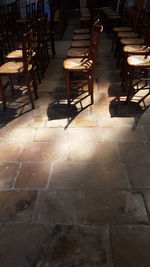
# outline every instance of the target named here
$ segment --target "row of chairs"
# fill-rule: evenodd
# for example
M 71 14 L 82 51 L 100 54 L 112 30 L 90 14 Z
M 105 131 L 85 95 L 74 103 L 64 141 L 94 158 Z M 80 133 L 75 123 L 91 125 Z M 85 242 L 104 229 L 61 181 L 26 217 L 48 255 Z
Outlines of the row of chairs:
M 113 28 L 113 35 L 112 50 L 116 50 L 114 54 L 117 59 L 117 67 L 121 62 L 121 70 L 122 80 L 121 85 L 124 91 L 127 90 L 127 95 L 126 102 L 128 103 L 129 101 L 137 91 L 139 89 L 140 89 L 139 85 L 142 81 L 142 88 L 147 88 L 149 82 L 150 54 L 150 34 L 149 30 L 150 26 L 150 0 L 145 1 L 145 5 L 143 7 L 143 1 L 137 0 L 132 8 L 130 6 L 129 12 L 130 16 L 128 16 L 129 20 L 126 20 L 126 24 L 122 26 Z M 144 81 L 144 87 L 143 85 Z
M 72 85 L 74 85 L 74 83 L 86 82 L 88 86 L 88 91 L 91 98 L 91 104 L 95 103 L 94 102 L 93 87 L 94 69 L 95 70 L 96 59 L 98 51 L 99 45 L 100 36 L 103 29 L 102 25 L 100 23 L 99 18 L 92 26 L 91 32 L 89 32 L 89 29 L 78 29 L 74 31 L 74 34 L 69 48 L 66 55 L 67 58 L 65 59 L 63 63 L 63 67 L 65 71 L 66 85 L 66 89 L 68 105 L 72 102 L 73 98 L 71 93 Z M 83 74 L 80 76 L 84 76 L 76 79 L 78 80 L 74 80 L 74 74 Z
M 6 110 L 6 101 L 5 92 L 6 86 L 10 85 L 11 91 L 13 95 L 15 91 L 14 88 L 14 78 L 19 75 L 25 81 L 27 88 L 27 92 L 29 96 L 32 108 L 34 108 L 34 102 L 32 97 L 31 86 L 32 81 L 33 90 L 37 99 L 37 79 L 39 83 L 40 83 L 46 69 L 48 65 L 49 59 L 49 54 L 47 34 L 47 15 L 44 16 L 30 24 L 28 27 L 27 33 L 23 34 L 22 42 L 20 48 L 21 49 L 16 49 L 7 54 L 4 59 L 6 63 L 2 64 L 0 68 L 0 91 L 3 104 L 3 109 Z M 2 82 L 2 76 L 8 77 L 9 83 L 7 82 L 5 87 Z

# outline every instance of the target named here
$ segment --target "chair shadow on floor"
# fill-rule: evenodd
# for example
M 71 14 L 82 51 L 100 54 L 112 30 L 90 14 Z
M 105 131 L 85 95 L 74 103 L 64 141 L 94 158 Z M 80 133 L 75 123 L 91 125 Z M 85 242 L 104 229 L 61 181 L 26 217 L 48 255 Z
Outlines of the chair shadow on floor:
M 148 109 L 150 105 L 150 98 L 148 101 L 148 96 L 150 96 L 150 92 L 147 92 L 147 89 L 141 87 L 141 90 L 135 90 L 135 94 L 133 95 L 131 101 L 130 99 L 129 103 L 126 103 L 126 97 L 127 93 L 122 91 L 122 89 L 120 85 L 111 84 L 108 90 L 109 97 L 115 97 L 114 99 L 110 101 L 109 108 L 109 112 L 110 110 L 111 117 L 134 117 L 135 123 L 135 127 L 137 126 L 140 120 L 143 115 Z M 145 94 L 144 92 L 145 89 Z
M 15 92 L 13 96 L 9 93 L 11 92 L 6 92 L 7 102 L 7 107 L 6 111 L 3 111 L 2 105 L 0 108 L 1 127 L 3 127 L 15 119 L 32 111 L 30 103 L 28 97 L 26 93 L 26 89 L 24 87 L 21 91 L 20 88 L 15 88 Z
M 88 90 L 84 89 L 82 84 L 82 86 L 78 86 L 72 90 L 72 100 L 70 105 L 68 105 L 66 98 L 66 94 L 56 94 L 54 97 L 54 101 L 48 105 L 47 112 L 48 120 L 50 121 L 55 120 L 59 120 L 66 119 L 67 121 L 65 126 L 64 127 L 66 130 L 68 127 L 77 116 L 82 112 L 92 105 L 90 101 L 90 96 L 88 92 Z

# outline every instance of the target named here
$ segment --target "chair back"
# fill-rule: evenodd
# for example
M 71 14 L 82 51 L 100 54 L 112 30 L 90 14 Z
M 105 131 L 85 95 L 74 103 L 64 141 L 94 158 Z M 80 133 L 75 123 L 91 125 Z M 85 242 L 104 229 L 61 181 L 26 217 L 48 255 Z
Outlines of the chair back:
M 89 56 L 88 58 L 92 60 L 94 64 L 96 61 L 96 57 L 98 52 L 100 37 L 103 30 L 103 26 L 97 22 L 97 24 L 93 24 L 92 29 L 91 41 L 90 42 Z
M 23 35 L 22 45 L 23 57 L 23 65 L 25 74 L 28 75 L 28 65 L 31 64 L 32 60 L 33 50 L 33 33 L 32 29 L 27 32 L 27 33 Z
M 37 5 L 37 10 L 38 16 L 40 16 L 44 15 L 44 0 L 38 0 Z

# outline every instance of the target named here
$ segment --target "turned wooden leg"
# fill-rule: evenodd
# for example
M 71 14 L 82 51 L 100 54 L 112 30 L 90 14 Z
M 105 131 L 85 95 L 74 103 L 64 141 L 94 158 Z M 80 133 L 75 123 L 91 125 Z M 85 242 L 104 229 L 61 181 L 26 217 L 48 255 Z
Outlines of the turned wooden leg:
M 66 93 L 67 95 L 68 105 L 70 105 L 70 98 L 71 100 L 70 93 L 71 89 L 70 80 L 70 72 L 67 70 L 65 70 L 66 84 Z
M 130 99 L 131 95 L 133 91 L 132 82 L 133 84 L 133 71 L 134 73 L 133 67 L 130 67 L 128 77 L 128 91 L 126 101 L 126 103 L 128 103 Z
M 3 105 L 3 109 L 5 112 L 6 108 L 6 100 L 5 93 L 5 89 L 2 83 L 1 78 L 0 79 L 0 97 L 2 101 Z
M 88 75 L 88 81 L 89 93 L 91 97 L 91 104 L 95 103 L 94 102 L 93 91 L 93 71 L 91 70 Z

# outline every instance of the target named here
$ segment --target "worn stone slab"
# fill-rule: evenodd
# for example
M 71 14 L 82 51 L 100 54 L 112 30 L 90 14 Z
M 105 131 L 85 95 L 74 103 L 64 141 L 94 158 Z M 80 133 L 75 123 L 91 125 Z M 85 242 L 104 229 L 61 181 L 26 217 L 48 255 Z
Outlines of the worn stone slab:
M 30 188 L 28 189 L 35 188 L 42 189 L 47 187 L 49 182 L 50 172 L 51 167 L 51 163 L 43 163 L 45 162 L 40 163 L 36 163 L 32 162 L 33 163 L 22 163 L 17 178 L 15 185 L 15 188 Z
M 6 143 L 7 144 L 0 143 L 0 161 L 16 161 L 18 157 L 20 150 L 20 145 L 11 143 L 10 144 Z
M 51 143 L 30 143 L 26 144 L 20 155 L 18 159 L 21 161 L 25 162 L 40 161 L 60 160 L 66 160 L 68 156 L 68 145 L 63 143 L 60 143 L 55 142 Z
M 9 117 L 8 116 L 6 120 L 7 122 L 6 127 L 13 127 L 22 128 L 22 127 L 24 128 L 29 126 L 30 120 L 30 116 L 23 116 L 15 118 Z
M 0 143 L 10 143 L 21 144 L 21 145 L 30 141 L 30 143 L 33 139 L 34 133 L 35 130 L 30 128 L 24 128 L 14 127 L 12 128 L 6 127 L 2 129 L 1 128 L 0 135 Z
M 12 190 L 14 191 L 0 191 L 0 222 L 31 222 L 37 196 L 37 193 L 34 191 L 18 191 Z
M 142 142 L 146 141 L 146 138 L 144 130 L 141 128 L 137 128 L 136 130 L 132 129 L 130 129 L 127 127 L 117 127 L 117 124 L 116 127 L 112 128 L 101 128 L 101 133 L 102 139 L 103 141 L 114 142 Z
M 56 162 L 53 167 L 51 177 L 50 184 L 50 188 L 59 189 L 95 189 L 99 188 L 102 189 L 106 188 L 109 189 L 130 188 L 130 184 L 129 183 L 125 166 L 121 163 L 119 162 L 107 163 L 87 164 L 71 162 L 66 163 L 62 162 Z
M 97 127 L 98 125 L 97 119 L 93 116 L 88 115 L 86 116 L 78 116 L 75 118 L 73 120 L 70 126 L 73 127 Z
M 147 140 L 150 141 L 150 127 L 144 127 L 145 132 L 147 137 Z M 149 124 L 149 126 L 150 126 L 150 125 Z
M 101 136 L 100 137 L 101 130 L 97 127 L 98 128 L 94 127 L 96 128 L 91 127 L 91 128 L 86 127 L 84 128 L 69 128 L 68 133 L 68 141 L 71 143 L 75 142 L 76 139 L 77 141 L 78 142 L 85 143 L 89 142 L 87 143 L 95 142 L 93 143 L 97 143 L 101 141 L 102 141 Z
M 132 128 L 135 124 L 134 118 L 123 117 L 119 118 L 121 117 L 110 117 L 110 113 L 109 112 L 109 116 L 104 113 L 103 114 L 101 113 L 99 117 L 98 124 L 99 122 L 99 127 L 114 128 L 119 127 L 117 128 L 123 127 L 127 127 L 131 129 L 132 129 Z M 133 129 L 133 131 L 135 131 L 138 129 Z
M 19 168 L 19 164 L 17 163 L 0 163 L 0 189 L 9 189 L 13 187 L 15 180 L 16 177 L 18 173 Z
M 113 226 L 111 231 L 112 247 L 113 254 L 114 264 L 115 267 L 125 267 L 129 266 L 144 267 L 149 267 L 150 263 L 150 252 L 149 254 L 150 248 L 150 226 Z
M 67 135 L 66 131 L 62 128 L 51 128 L 53 129 L 45 128 L 43 131 L 43 127 L 42 129 L 37 129 L 35 132 L 34 138 L 34 142 L 67 142 L 68 138 L 67 140 Z
M 86 205 L 87 209 L 86 214 L 86 221 L 87 223 L 98 224 L 112 224 L 135 224 L 148 223 L 148 220 L 146 211 L 143 199 L 141 195 L 141 194 L 135 192 L 123 191 L 114 190 L 114 191 L 108 190 L 110 191 L 104 191 L 101 190 L 97 191 L 87 191 L 86 194 Z
M 143 163 L 150 162 L 150 151 L 148 149 L 147 144 L 141 142 L 131 143 L 126 142 L 124 143 L 118 143 L 118 147 L 120 156 L 120 160 L 130 163 L 130 162 Z
M 1 267 L 8 267 L 33 266 L 33 264 L 35 264 L 40 253 L 40 247 L 46 242 L 49 235 L 51 235 L 51 230 L 46 228 L 48 228 L 48 227 L 44 225 L 40 225 L 26 224 L 22 223 L 20 224 L 9 224 L 5 225 L 5 224 L 0 225 L 0 263 Z
M 109 229 L 106 227 L 97 227 L 73 225 L 50 225 L 52 226 L 41 224 L 12 224 L 8 225 L 0 225 L 0 257 L 1 267 L 12 266 L 18 267 L 23 266 L 51 266 L 56 267 L 60 266 L 77 267 L 81 265 L 84 267 L 100 267 L 98 266 L 107 267 L 112 267 L 112 261 L 109 237 Z
M 34 219 L 34 222 L 38 222 L 59 223 L 79 223 L 84 222 L 85 214 L 85 201 L 84 192 L 80 191 L 74 191 L 71 190 L 67 191 L 41 191 L 39 195 L 38 205 L 37 206 Z
M 38 128 L 45 127 L 47 119 L 46 116 L 35 116 L 31 119 L 30 124 L 29 126 L 34 128 Z
M 69 150 L 70 152 L 69 160 L 74 161 L 92 161 L 96 162 L 107 161 L 113 161 L 118 160 L 118 155 L 117 151 L 116 144 L 112 143 L 106 143 L 108 142 L 100 143 L 87 143 L 86 146 L 80 145 L 82 144 L 76 141 L 78 140 L 75 140 L 75 142 L 70 144 Z
M 150 220 L 150 190 L 146 190 L 142 191 L 142 192 L 144 196 L 146 206 L 149 218 Z
M 135 189 L 150 189 L 150 164 L 148 163 L 137 164 L 133 163 L 134 164 L 127 164 L 128 175 L 131 182 L 132 188 Z

